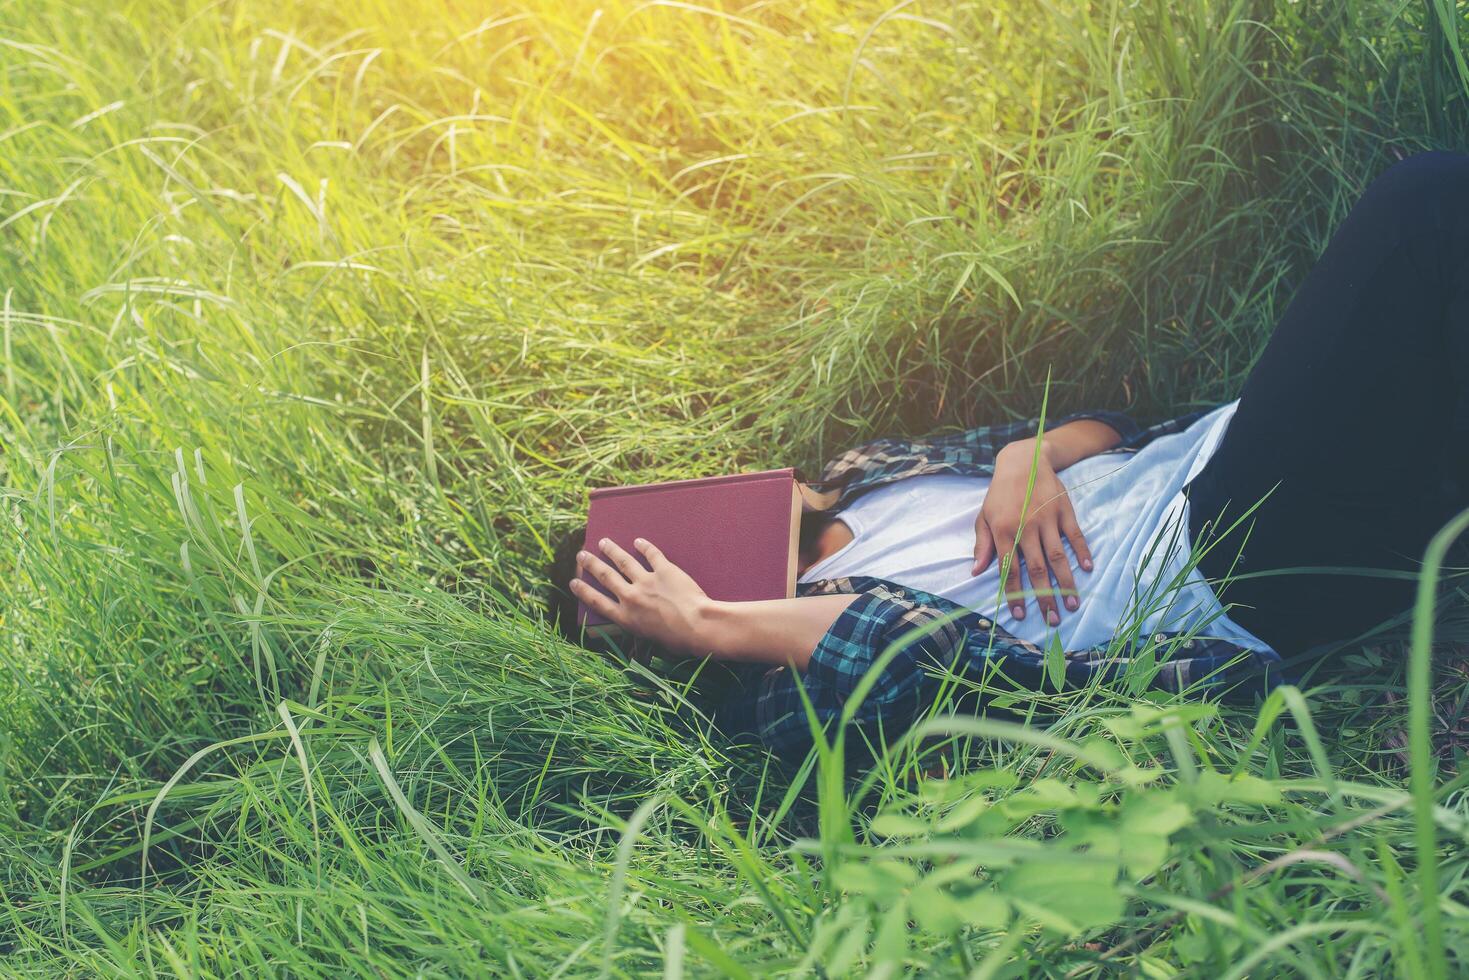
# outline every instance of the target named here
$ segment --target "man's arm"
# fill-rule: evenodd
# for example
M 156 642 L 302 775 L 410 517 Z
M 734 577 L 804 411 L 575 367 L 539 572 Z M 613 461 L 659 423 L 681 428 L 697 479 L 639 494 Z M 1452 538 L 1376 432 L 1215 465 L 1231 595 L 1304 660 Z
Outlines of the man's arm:
M 599 614 L 628 631 L 675 650 L 727 660 L 792 667 L 805 672 L 813 650 L 843 611 L 858 597 L 852 593 L 760 601 L 726 602 L 710 599 L 689 575 L 672 563 L 653 544 L 638 538 L 634 544 L 648 562 L 647 566 L 606 537 L 597 543 L 607 560 L 582 550 L 577 562 L 612 593 L 612 599 L 575 578 L 570 584 L 574 594 Z
M 1121 442 L 1122 436 L 1108 424 L 1089 418 L 1074 421 L 1043 432 L 1041 436 L 1041 454 L 1047 461 L 1054 472 L 1060 472 L 1075 463 L 1113 448 Z M 997 457 L 997 467 L 1002 460 L 1008 465 L 1020 464 L 1028 468 L 1034 455 L 1036 439 L 1032 437 L 1012 442 L 1001 449 Z
M 950 669 L 964 675 L 971 660 L 1012 651 L 1037 666 L 1043 662 L 1039 648 L 990 636 L 986 642 L 967 645 L 968 630 L 957 621 L 958 607 L 941 606 L 942 600 L 877 583 L 864 591 L 751 602 L 710 601 L 693 580 L 644 539 L 634 543 L 650 567 L 605 538 L 597 544 L 607 560 L 582 551 L 578 563 L 613 594 L 612 599 L 576 578 L 570 586 L 580 599 L 617 625 L 660 644 L 696 654 L 792 668 L 764 671 L 757 687 L 722 705 L 722 722 L 755 734 L 780 754 L 797 760 L 812 746 L 806 706 L 813 710 L 818 727 L 827 729 L 851 711 L 864 743 L 868 737 L 898 736 L 932 701 Z M 857 688 L 891 644 L 896 647 L 864 700 L 853 703 Z
M 802 673 L 806 672 L 812 652 L 843 611 L 857 599 L 857 594 L 834 594 L 762 601 L 724 602 L 710 600 L 702 615 L 703 633 L 701 647 L 716 658 L 781 666 L 790 665 Z

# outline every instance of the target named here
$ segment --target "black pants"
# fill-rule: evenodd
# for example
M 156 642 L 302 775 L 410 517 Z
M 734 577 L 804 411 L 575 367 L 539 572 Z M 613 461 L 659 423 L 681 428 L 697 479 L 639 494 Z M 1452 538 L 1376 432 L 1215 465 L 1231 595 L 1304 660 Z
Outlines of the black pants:
M 1238 409 L 1215 455 L 1187 488 L 1194 541 L 1212 546 L 1200 563 L 1209 579 L 1306 566 L 1414 570 L 1434 532 L 1469 503 L 1469 156 L 1434 152 L 1400 162 L 1374 181 L 1343 223 L 1294 298 L 1245 384 Z M 1312 572 L 1260 576 L 1225 582 L 1220 594 L 1235 620 L 1288 657 L 1355 636 L 1411 606 L 1415 585 L 1412 580 Z M 1258 502 L 1252 517 L 1231 533 L 1226 528 Z

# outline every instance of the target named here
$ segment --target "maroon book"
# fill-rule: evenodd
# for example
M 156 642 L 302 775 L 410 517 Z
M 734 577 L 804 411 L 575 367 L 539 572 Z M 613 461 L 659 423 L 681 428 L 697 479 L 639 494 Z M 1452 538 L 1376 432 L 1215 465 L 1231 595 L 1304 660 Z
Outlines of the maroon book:
M 597 542 L 606 536 L 646 564 L 634 546 L 634 539 L 641 536 L 662 550 L 669 560 L 689 574 L 712 599 L 736 601 L 788 598 L 794 596 L 803 494 L 790 468 L 672 482 L 594 489 L 590 491 L 585 549 L 600 556 Z M 604 625 L 609 621 L 580 604 L 579 622 L 584 626 Z M 606 591 L 585 571 L 580 577 L 596 588 Z

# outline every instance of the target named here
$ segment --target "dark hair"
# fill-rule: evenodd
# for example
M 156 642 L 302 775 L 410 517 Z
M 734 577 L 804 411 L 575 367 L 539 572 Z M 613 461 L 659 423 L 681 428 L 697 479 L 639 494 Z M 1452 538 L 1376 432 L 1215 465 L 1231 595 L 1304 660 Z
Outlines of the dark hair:
M 567 640 L 578 645 L 583 642 L 583 631 L 578 622 L 578 601 L 569 589 L 570 582 L 577 577 L 576 555 L 584 546 L 586 527 L 582 525 L 566 531 L 552 540 L 552 557 L 546 569 L 548 583 L 544 593 L 548 621 Z
M 807 564 L 812 563 L 817 542 L 822 533 L 836 520 L 835 516 L 823 511 L 809 511 L 802 513 L 800 520 L 798 549 L 801 557 Z

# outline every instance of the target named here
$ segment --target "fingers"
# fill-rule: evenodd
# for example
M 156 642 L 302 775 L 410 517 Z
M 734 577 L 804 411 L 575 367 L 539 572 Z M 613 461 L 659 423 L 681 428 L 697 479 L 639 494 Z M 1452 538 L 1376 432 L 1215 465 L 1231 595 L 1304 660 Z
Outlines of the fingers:
M 623 625 L 623 610 L 621 605 L 603 593 L 589 585 L 579 577 L 570 581 L 570 588 L 574 596 L 590 610 L 600 616 L 620 626 Z
M 1023 535 L 1021 548 L 1027 567 L 1031 584 L 1037 603 L 1048 625 L 1054 626 L 1059 624 L 1059 615 L 1042 544 L 1040 533 L 1032 528 Z
M 593 612 L 619 625 L 624 625 L 625 608 L 621 603 L 632 587 L 632 583 L 649 574 L 639 561 L 609 538 L 601 538 L 598 545 L 611 563 L 586 550 L 579 551 L 577 558 L 580 567 L 612 594 L 612 598 L 577 577 L 569 584 L 573 594 Z M 649 557 L 650 563 L 660 563 L 666 561 L 660 550 L 640 538 L 634 542 L 638 550 Z
M 1080 604 L 1068 554 L 1058 527 L 1048 527 L 1041 530 L 1041 540 L 1051 575 L 1056 579 L 1061 603 L 1068 611 L 1075 611 Z
M 1025 596 L 1021 576 L 1021 556 L 1017 550 L 1013 540 L 996 540 L 997 554 L 1001 556 L 1001 564 L 1005 579 L 1005 596 L 1010 605 L 1010 611 L 1013 618 L 1020 620 L 1025 618 Z
M 1060 499 L 1059 525 L 1062 533 L 1070 543 L 1077 558 L 1078 566 L 1084 571 L 1089 572 L 1093 570 L 1093 559 L 1090 551 L 1074 512 L 1068 496 Z
M 649 571 L 633 556 L 610 539 L 604 537 L 597 543 L 608 560 L 604 560 L 587 550 L 580 551 L 577 556 L 578 566 L 611 593 L 611 598 L 578 577 L 569 584 L 573 594 L 590 609 L 621 626 L 626 611 L 621 601 L 626 599 L 636 583 L 650 575 Z M 655 570 L 664 567 L 671 567 L 661 550 L 644 539 L 638 537 L 634 543 L 636 549 L 646 557 Z
M 602 551 L 616 568 L 630 581 L 635 582 L 648 574 L 647 569 L 632 555 L 609 538 L 602 538 L 598 543 Z
M 616 597 L 621 598 L 630 587 L 630 583 L 624 575 L 607 563 L 590 552 L 584 550 L 578 553 L 578 561 L 582 568 Z
M 976 541 L 974 551 L 974 561 L 971 574 L 977 576 L 985 570 L 993 559 L 995 552 L 993 535 L 983 517 L 976 518 Z
M 660 549 L 644 538 L 635 538 L 634 543 L 635 548 L 647 559 L 650 566 L 655 572 L 659 570 L 668 563 L 665 555 Z

